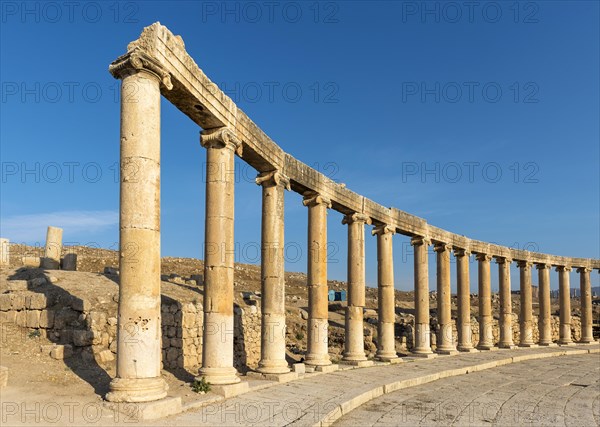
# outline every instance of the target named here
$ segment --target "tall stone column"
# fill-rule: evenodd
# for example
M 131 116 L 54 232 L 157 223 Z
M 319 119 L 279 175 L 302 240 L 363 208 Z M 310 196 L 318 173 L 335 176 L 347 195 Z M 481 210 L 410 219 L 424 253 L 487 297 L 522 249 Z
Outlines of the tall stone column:
M 395 347 L 395 295 L 393 265 L 393 234 L 395 234 L 395 228 L 388 225 L 381 225 L 373 229 L 372 233 L 377 236 L 378 289 L 378 306 L 379 310 L 377 358 L 382 361 L 396 361 L 398 358 Z
M 590 275 L 591 269 L 583 267 L 576 270 L 580 275 L 580 287 L 581 319 L 581 336 L 580 343 L 589 343 L 594 342 L 592 324 L 592 305 L 591 286 Z
M 199 378 L 204 377 L 207 382 L 216 385 L 234 384 L 240 381 L 234 366 L 234 314 L 233 309 L 235 244 L 234 239 L 234 169 L 236 152 L 241 155 L 241 143 L 228 128 L 218 128 L 201 132 L 201 145 L 206 148 L 206 207 L 205 230 L 204 287 L 204 322 L 203 333 L 202 366 L 199 372 Z
M 345 316 L 345 350 L 343 356 L 343 361 L 351 363 L 355 363 L 367 360 L 364 349 L 364 337 L 363 310 L 365 306 L 365 255 L 364 226 L 371 223 L 371 219 L 366 215 L 358 213 L 353 213 L 345 216 L 342 223 L 348 225 L 348 257 L 347 261 L 348 277 L 348 301 Z
M 491 256 L 483 253 L 479 253 L 475 256 L 478 261 L 478 276 L 479 320 L 479 341 L 477 347 L 480 350 L 494 350 L 492 328 L 492 320 L 491 293 L 490 270 L 490 264 Z
M 451 289 L 450 278 L 451 274 L 450 269 L 450 253 L 452 250 L 452 246 L 441 242 L 435 244 L 434 249 L 437 254 L 437 314 L 439 327 L 439 331 L 436 342 L 436 352 L 439 354 L 453 354 L 457 353 L 456 347 L 454 342 L 452 330 L 451 305 Z
M 308 207 L 308 296 L 309 302 L 307 348 L 305 363 L 314 366 L 323 366 L 331 364 L 328 352 L 328 296 L 327 273 L 327 209 L 331 207 L 330 200 L 313 191 L 305 193 L 303 204 Z
M 62 245 L 63 229 L 57 227 L 49 226 L 47 229 L 46 243 L 45 248 L 45 253 L 41 260 L 41 268 L 50 269 L 59 269 L 62 250 Z
M 531 272 L 532 262 L 522 260 L 517 262 L 520 270 L 520 317 L 519 321 L 520 327 L 520 334 L 519 347 L 532 347 L 536 346 L 533 341 L 532 316 L 532 295 Z
M 535 264 L 538 271 L 539 301 L 539 316 L 538 320 L 539 338 L 539 346 L 549 346 L 553 345 L 551 327 L 551 311 L 550 284 L 550 271 L 552 267 L 551 264 Z
M 431 245 L 431 239 L 419 236 L 414 236 L 411 240 L 411 244 L 414 248 L 414 271 L 415 293 L 415 338 L 414 347 L 412 351 L 415 355 L 423 357 L 430 357 L 434 354 L 431 349 L 430 338 L 429 277 L 428 279 L 428 246 Z
M 261 271 L 261 306 L 262 310 L 261 325 L 261 358 L 258 365 L 258 371 L 267 374 L 280 374 L 290 372 L 286 358 L 286 341 L 285 287 L 284 240 L 284 197 L 285 189 L 290 189 L 289 179 L 276 170 L 259 174 L 255 182 L 262 186 Z
M 499 325 L 500 335 L 498 345 L 501 348 L 512 348 L 516 347 L 513 340 L 512 314 L 510 266 L 512 259 L 504 257 L 500 258 L 496 258 L 499 270 L 499 286 L 500 308 Z
M 160 83 L 170 88 L 170 79 L 152 59 L 134 50 L 113 62 L 109 69 L 114 76 L 122 80 L 121 89 L 120 192 L 120 278 L 117 335 L 117 359 L 116 376 L 110 384 L 110 391 L 106 396 L 107 400 L 115 402 L 144 402 L 165 398 L 168 387 L 161 375 L 161 365 L 160 219 Z M 49 231 L 49 237 L 55 235 Z
M 476 352 L 477 350 L 473 347 L 472 338 L 471 320 L 470 297 L 470 286 L 469 263 L 470 252 L 467 249 L 455 248 L 454 252 L 457 264 L 456 268 L 457 276 L 457 292 L 458 310 L 457 323 L 458 341 L 457 350 L 463 352 Z
M 9 255 L 10 253 L 9 239 L 5 238 L 0 238 L 0 267 L 9 267 L 10 261 Z
M 569 345 L 573 344 L 571 333 L 571 314 L 570 291 L 570 275 L 571 267 L 567 266 L 557 266 L 556 270 L 559 274 L 559 316 L 560 314 L 559 338 L 558 345 Z

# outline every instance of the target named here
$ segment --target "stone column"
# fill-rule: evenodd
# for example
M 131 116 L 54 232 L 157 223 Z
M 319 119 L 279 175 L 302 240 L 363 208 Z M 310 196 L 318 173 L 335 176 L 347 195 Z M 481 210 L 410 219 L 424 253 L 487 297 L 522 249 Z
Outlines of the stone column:
M 519 347 L 536 347 L 533 340 L 532 317 L 532 296 L 531 273 L 532 262 L 522 260 L 517 262 L 520 270 L 520 317 L 519 321 L 520 329 L 520 334 Z
M 47 230 L 45 253 L 41 260 L 41 268 L 48 269 L 59 269 L 62 251 L 62 241 L 63 231 L 61 228 L 49 226 Z
M 475 256 L 478 261 L 478 288 L 479 310 L 479 341 L 477 347 L 480 350 L 494 350 L 492 328 L 492 320 L 491 293 L 490 270 L 490 264 L 491 256 L 483 253 L 479 253 Z
M 589 268 L 582 267 L 577 269 L 577 271 L 580 275 L 580 287 L 581 319 L 581 336 L 580 343 L 589 343 L 594 342 L 592 324 L 592 303 L 590 275 L 591 269 Z
M 559 274 L 559 303 L 560 325 L 559 338 L 558 345 L 569 345 L 573 344 L 571 333 L 571 315 L 570 292 L 570 275 L 571 267 L 567 266 L 557 266 L 556 270 Z
M 327 209 L 331 207 L 331 201 L 317 193 L 311 191 L 304 194 L 303 204 L 308 207 L 308 297 L 309 301 L 308 314 L 307 352 L 305 359 L 306 364 L 314 366 L 323 366 L 331 364 L 328 352 L 328 296 L 327 273 Z
M 463 352 L 476 352 L 477 350 L 473 347 L 472 340 L 470 297 L 470 286 L 469 263 L 470 252 L 465 249 L 455 248 L 454 252 L 457 264 L 456 268 L 457 274 L 457 298 L 458 310 L 457 323 L 458 341 L 457 350 Z
M 206 148 L 206 207 L 205 230 L 204 285 L 204 315 L 202 363 L 198 378 L 204 377 L 210 383 L 216 385 L 234 384 L 240 381 L 234 366 L 234 314 L 233 310 L 234 276 L 234 169 L 236 152 L 241 155 L 241 143 L 228 128 L 218 128 L 214 130 L 204 130 L 201 135 L 201 145 Z
M 430 319 L 429 296 L 428 263 L 428 246 L 432 243 L 429 238 L 418 236 L 414 236 L 411 240 L 411 244 L 414 248 L 414 264 L 415 302 L 415 336 L 414 347 L 412 351 L 415 355 L 423 357 L 430 357 L 434 354 L 431 349 L 430 338 Z
M 500 335 L 498 345 L 501 348 L 516 348 L 513 339 L 512 316 L 511 285 L 510 266 L 512 259 L 504 257 L 499 258 L 495 258 L 499 269 L 499 289 L 500 305 L 499 328 Z
M 373 229 L 372 233 L 377 236 L 378 289 L 378 306 L 379 310 L 378 333 L 378 343 L 376 357 L 382 361 L 396 361 L 398 358 L 395 347 L 395 295 L 393 265 L 393 234 L 395 234 L 395 228 L 388 225 L 381 225 Z
M 550 284 L 550 271 L 552 267 L 551 264 L 535 264 L 538 271 L 539 301 L 539 316 L 538 320 L 539 338 L 539 346 L 550 346 L 554 344 L 552 340 L 551 321 L 551 311 Z
M 10 262 L 9 255 L 10 254 L 9 239 L 4 238 L 0 238 L 0 267 L 9 267 Z
M 436 353 L 448 355 L 457 353 L 456 347 L 453 338 L 452 329 L 451 306 L 450 261 L 450 253 L 452 249 L 451 245 L 441 242 L 435 244 L 434 249 L 437 254 L 437 313 L 439 328 L 436 344 Z
M 117 359 L 116 376 L 110 384 L 110 391 L 106 396 L 107 400 L 115 402 L 142 402 L 155 400 L 165 397 L 168 387 L 161 375 L 161 318 L 160 269 L 160 84 L 170 85 L 169 79 L 151 59 L 137 52 L 132 52 L 116 60 L 109 69 L 116 78 L 122 79 L 120 146 L 120 278 L 117 335 Z M 48 229 L 48 243 L 60 241 L 61 232 Z M 57 244 L 55 253 L 46 252 L 46 259 L 59 260 L 59 253 Z
M 348 299 L 345 316 L 345 350 L 343 356 L 344 362 L 355 363 L 367 360 L 364 349 L 364 337 L 363 310 L 365 306 L 365 271 L 364 226 L 371 223 L 370 218 L 364 214 L 356 213 L 345 215 L 342 223 L 348 225 L 348 257 L 347 261 L 348 277 Z
M 276 170 L 259 174 L 256 181 L 262 188 L 261 275 L 261 306 L 262 310 L 261 325 L 261 359 L 258 365 L 258 371 L 267 374 L 282 374 L 290 371 L 286 359 L 286 335 L 284 242 L 284 197 L 285 189 L 290 189 L 289 179 Z

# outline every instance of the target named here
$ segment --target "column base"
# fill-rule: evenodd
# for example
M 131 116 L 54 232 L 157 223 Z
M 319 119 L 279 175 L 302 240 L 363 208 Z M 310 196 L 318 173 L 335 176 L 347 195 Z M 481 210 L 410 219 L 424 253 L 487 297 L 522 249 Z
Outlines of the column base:
M 307 354 L 305 357 L 305 361 L 303 362 L 307 365 L 312 366 L 327 366 L 332 364 L 331 360 L 329 359 L 329 355 L 325 354 L 326 355 L 320 354 Z
M 344 353 L 343 356 L 342 361 L 347 363 L 354 362 L 366 361 L 368 359 L 367 358 L 364 352 L 360 353 L 361 352 L 353 353 L 347 352 L 349 353 Z
M 514 342 L 510 341 L 507 341 L 503 342 L 498 342 L 497 345 L 498 348 L 507 349 L 513 349 L 517 347 L 517 346 Z
M 167 396 L 168 385 L 162 377 L 146 378 L 117 378 L 112 380 L 109 386 L 110 390 L 104 398 L 108 401 L 117 403 L 124 402 L 134 403 L 155 401 L 163 398 Z
M 581 344 L 594 344 L 598 341 L 596 341 L 592 338 L 583 338 L 576 343 Z
M 429 352 L 415 351 L 413 351 L 411 355 L 412 357 L 427 358 L 434 358 L 438 356 L 438 355 L 434 353 L 430 350 Z
M 439 348 L 441 349 L 436 349 L 436 353 L 440 355 L 454 355 L 459 354 L 459 351 L 457 349 L 453 348 Z
M 281 383 L 292 381 L 298 379 L 299 374 L 296 372 L 290 372 L 275 374 L 263 373 L 256 371 L 250 371 L 245 375 L 249 378 L 252 378 L 265 380 L 270 381 L 275 381 Z
M 284 374 L 290 372 L 290 368 L 285 360 L 280 361 L 276 361 L 266 360 L 268 361 L 261 360 L 258 365 L 256 371 L 265 374 Z
M 399 359 L 398 355 L 395 353 L 390 352 L 388 353 L 381 353 L 377 354 L 376 352 L 375 358 L 380 361 L 385 362 L 391 362 L 392 360 Z
M 576 343 L 571 341 L 565 342 L 557 341 L 558 346 L 572 346 L 576 345 Z
M 224 398 L 228 398 L 239 395 L 245 393 L 249 391 L 249 384 L 246 382 L 236 382 L 238 383 L 217 385 L 211 387 L 211 391 L 214 393 L 224 397 Z
M 532 342 L 530 343 L 520 343 L 519 342 L 518 347 L 525 348 L 537 348 L 538 346 L 539 345 Z
M 323 365 L 315 366 L 314 368 L 316 372 L 329 373 L 339 370 L 339 365 L 337 364 L 331 364 L 327 365 Z
M 478 344 L 476 348 L 480 351 L 495 351 L 499 349 L 492 344 Z
M 241 382 L 236 369 L 232 367 L 203 367 L 199 370 L 199 374 L 196 378 L 196 380 L 200 380 L 203 376 L 206 381 L 212 385 L 217 385 L 215 386 L 224 385 L 235 384 Z
M 462 353 L 475 353 L 480 351 L 473 347 L 458 347 L 457 350 Z
M 362 360 L 349 360 L 341 359 L 340 364 L 348 365 L 353 366 L 360 367 L 364 367 L 373 366 L 374 362 L 371 360 L 366 360 L 368 359 Z
M 541 341 L 538 345 L 541 347 L 556 347 L 559 345 L 553 342 L 549 342 L 541 343 Z

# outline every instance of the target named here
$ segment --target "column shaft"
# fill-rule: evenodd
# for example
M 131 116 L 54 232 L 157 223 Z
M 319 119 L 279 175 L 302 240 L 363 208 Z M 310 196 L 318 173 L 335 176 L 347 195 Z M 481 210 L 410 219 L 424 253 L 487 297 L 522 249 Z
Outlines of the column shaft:
M 500 307 L 499 325 L 500 335 L 498 347 L 503 348 L 514 348 L 512 321 L 511 281 L 510 276 L 510 263 L 513 261 L 509 258 L 497 258 L 496 260 L 498 264 L 499 272 L 499 285 Z
M 581 319 L 581 338 L 580 342 L 585 343 L 589 343 L 594 341 L 592 323 L 592 304 L 591 285 L 590 276 L 591 268 L 578 268 L 577 271 L 580 275 L 580 289 Z
M 553 344 L 551 328 L 551 309 L 550 286 L 550 276 L 551 264 L 537 264 L 536 267 L 538 270 L 539 302 L 539 316 L 538 320 L 539 338 L 539 345 L 548 346 Z
M 531 262 L 525 261 L 519 261 L 518 266 L 520 270 L 520 317 L 519 321 L 520 327 L 520 334 L 519 347 L 531 347 L 535 346 L 533 339 L 532 318 L 532 295 L 531 272 Z
M 465 352 L 470 352 L 475 351 L 472 341 L 470 298 L 470 289 L 469 260 L 470 252 L 464 249 L 455 249 L 455 256 L 457 264 L 457 292 L 458 310 L 457 323 L 458 341 L 457 350 Z
M 444 243 L 439 243 L 435 245 L 435 250 L 437 254 L 437 309 L 438 325 L 439 329 L 436 344 L 436 352 L 442 354 L 452 354 L 457 352 L 452 333 L 451 303 L 451 289 L 450 254 L 452 247 Z
M 47 229 L 47 235 L 46 240 L 45 253 L 41 260 L 41 268 L 50 269 L 59 269 L 62 251 L 62 245 L 63 229 L 57 227 L 49 226 Z
M 418 236 L 411 238 L 411 244 L 414 248 L 414 272 L 415 294 L 415 340 L 412 352 L 418 355 L 425 355 L 432 354 L 430 339 L 430 317 L 428 265 L 428 247 L 431 243 L 430 239 Z
M 570 291 L 570 275 L 571 267 L 565 266 L 559 266 L 555 269 L 559 272 L 559 307 L 560 323 L 559 338 L 558 345 L 567 345 L 572 344 L 571 327 L 571 314 Z
M 398 358 L 395 347 L 395 296 L 393 262 L 393 235 L 396 231 L 393 227 L 386 225 L 376 227 L 373 231 L 373 234 L 377 235 L 378 289 L 378 301 L 379 313 L 377 349 L 376 357 L 380 360 L 385 361 L 391 361 Z
M 10 244 L 9 239 L 5 238 L 0 238 L 0 267 L 9 267 L 10 263 Z
M 492 330 L 493 324 L 491 301 L 490 265 L 491 256 L 486 254 L 477 254 L 478 265 L 479 321 L 479 341 L 477 347 L 480 350 L 490 350 L 494 347 Z

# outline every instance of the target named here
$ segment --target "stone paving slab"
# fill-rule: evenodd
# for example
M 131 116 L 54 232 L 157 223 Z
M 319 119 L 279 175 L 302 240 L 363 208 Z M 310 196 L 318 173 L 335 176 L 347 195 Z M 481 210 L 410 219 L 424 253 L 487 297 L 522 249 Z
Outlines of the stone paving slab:
M 327 426 L 366 402 L 383 395 L 406 388 L 417 386 L 441 379 L 537 359 L 579 354 L 600 353 L 598 344 L 569 347 L 551 347 L 525 348 L 479 353 L 465 353 L 454 356 L 429 359 L 418 359 L 400 364 L 368 367 L 312 376 L 302 379 L 249 392 L 221 402 L 215 402 L 196 410 L 162 419 L 160 425 L 210 425 Z M 513 378 L 511 386 L 501 392 L 517 394 L 527 389 L 530 382 L 543 383 L 544 377 L 533 372 L 529 378 Z M 555 376 L 560 382 L 567 382 L 578 376 L 570 373 L 564 373 L 565 378 L 560 378 L 562 374 Z

